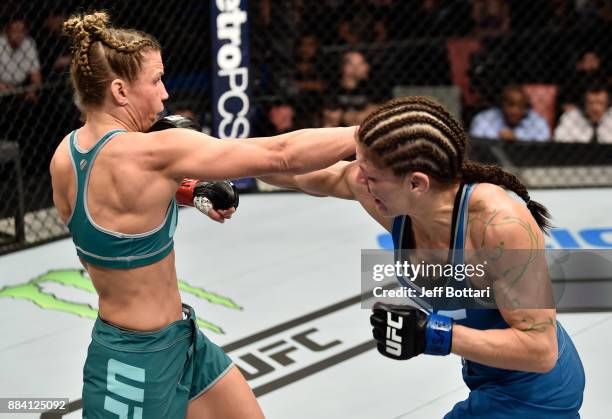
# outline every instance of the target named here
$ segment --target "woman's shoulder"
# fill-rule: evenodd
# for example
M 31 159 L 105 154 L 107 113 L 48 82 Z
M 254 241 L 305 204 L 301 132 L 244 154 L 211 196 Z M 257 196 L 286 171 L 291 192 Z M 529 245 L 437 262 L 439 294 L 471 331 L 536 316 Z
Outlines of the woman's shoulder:
M 491 205 L 496 205 L 506 203 L 507 200 L 512 200 L 513 198 L 509 195 L 508 191 L 498 185 L 490 183 L 476 183 L 474 185 L 469 204 L 471 210 L 471 207 L 474 203 L 479 202 Z
M 50 162 L 50 168 L 52 172 L 70 164 L 70 157 L 68 144 L 70 139 L 71 133 L 67 133 L 62 139 L 57 146 L 53 155 Z
M 468 206 L 470 212 L 478 212 L 484 209 L 488 212 L 492 211 L 498 213 L 502 212 L 507 215 L 521 215 L 529 212 L 523 199 L 512 192 L 498 185 L 490 183 L 475 183 Z
M 515 241 L 512 237 L 519 238 L 524 232 L 527 236 L 534 237 L 539 236 L 537 224 L 522 199 L 497 185 L 486 183 L 476 185 L 469 202 L 468 222 L 469 228 L 469 234 L 476 247 L 486 247 L 489 244 L 500 241 L 505 242 L 513 247 L 521 248 L 517 242 L 514 246 L 510 243 Z M 478 246 L 478 242 L 483 246 Z

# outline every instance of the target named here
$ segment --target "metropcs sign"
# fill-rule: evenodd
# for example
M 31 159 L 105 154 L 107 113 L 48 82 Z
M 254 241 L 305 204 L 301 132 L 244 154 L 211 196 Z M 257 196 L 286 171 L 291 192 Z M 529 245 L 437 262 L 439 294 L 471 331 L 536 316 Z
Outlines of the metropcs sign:
M 221 138 L 247 138 L 250 132 L 249 112 L 250 108 L 249 89 L 249 49 L 247 25 L 247 0 L 217 0 L 211 3 L 212 50 L 213 72 L 212 82 L 213 100 L 213 134 Z

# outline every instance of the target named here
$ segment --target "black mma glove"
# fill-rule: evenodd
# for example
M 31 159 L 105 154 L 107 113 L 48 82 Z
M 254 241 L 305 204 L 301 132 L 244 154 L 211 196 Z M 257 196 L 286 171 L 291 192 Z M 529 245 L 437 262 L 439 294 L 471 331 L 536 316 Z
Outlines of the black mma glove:
M 208 214 L 209 209 L 212 208 L 216 210 L 223 209 L 237 208 L 239 204 L 239 194 L 234 184 L 230 181 L 219 181 L 217 182 L 198 182 L 195 186 L 193 193 L 193 202 L 195 207 L 203 213 Z
M 201 126 L 197 122 L 190 118 L 179 115 L 169 115 L 158 120 L 149 128 L 148 132 L 159 131 L 172 128 L 183 128 L 195 130 L 199 132 L 201 131 Z
M 448 355 L 451 349 L 452 341 L 452 319 L 438 314 L 429 315 L 425 312 L 409 306 L 391 305 L 378 302 L 373 306 L 370 322 L 373 327 L 373 335 L 377 343 L 377 349 L 381 354 L 390 358 L 400 360 L 409 359 L 422 353 L 434 355 Z
M 238 192 L 233 183 L 229 181 L 207 182 L 189 178 L 185 178 L 182 182 L 176 194 L 177 203 L 180 205 L 193 206 L 203 213 L 207 215 L 211 208 L 216 210 L 223 209 L 237 208 L 239 201 Z M 189 118 L 178 115 L 171 115 L 160 119 L 150 127 L 149 132 L 158 131 L 173 128 L 184 128 L 199 131 L 202 129 L 197 122 Z
M 185 178 L 181 184 L 176 194 L 177 201 L 179 205 L 184 205 L 193 206 L 203 213 L 208 215 L 208 211 L 212 208 L 216 210 L 223 209 L 237 208 L 239 203 L 239 195 L 237 190 L 231 181 L 206 182 L 195 179 Z

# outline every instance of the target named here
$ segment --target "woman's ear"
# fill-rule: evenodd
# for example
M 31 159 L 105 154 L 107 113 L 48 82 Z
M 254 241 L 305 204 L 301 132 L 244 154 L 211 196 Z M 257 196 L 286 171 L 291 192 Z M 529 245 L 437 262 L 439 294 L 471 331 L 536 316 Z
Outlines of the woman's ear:
M 127 87 L 124 81 L 120 79 L 114 79 L 111 83 L 110 88 L 111 92 L 111 96 L 115 103 L 120 106 L 127 106 L 128 102 L 126 87 Z
M 413 172 L 405 176 L 405 182 L 407 187 L 413 192 L 420 194 L 426 193 L 431 187 L 429 176 L 427 174 L 420 172 Z

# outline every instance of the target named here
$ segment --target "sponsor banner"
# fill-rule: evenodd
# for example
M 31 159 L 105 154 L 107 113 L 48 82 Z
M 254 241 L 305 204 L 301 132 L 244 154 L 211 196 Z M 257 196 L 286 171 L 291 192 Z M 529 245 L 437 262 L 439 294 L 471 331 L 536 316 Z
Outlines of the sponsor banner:
M 247 0 L 213 0 L 211 4 L 212 101 L 212 110 L 213 120 L 212 135 L 221 138 L 248 138 L 251 133 L 251 124 L 249 119 L 251 114 L 251 105 L 249 79 L 249 48 Z M 255 180 L 250 178 L 234 180 L 238 190 L 251 189 L 255 187 Z
M 603 227 L 589 227 L 577 229 L 569 228 L 555 228 L 551 229 L 550 234 L 545 237 L 547 249 L 578 249 L 582 248 L 589 249 L 597 248 L 608 249 L 612 249 L 612 227 L 605 226 Z M 384 249 L 392 249 L 394 244 L 390 233 L 381 233 L 377 238 L 379 246 Z

